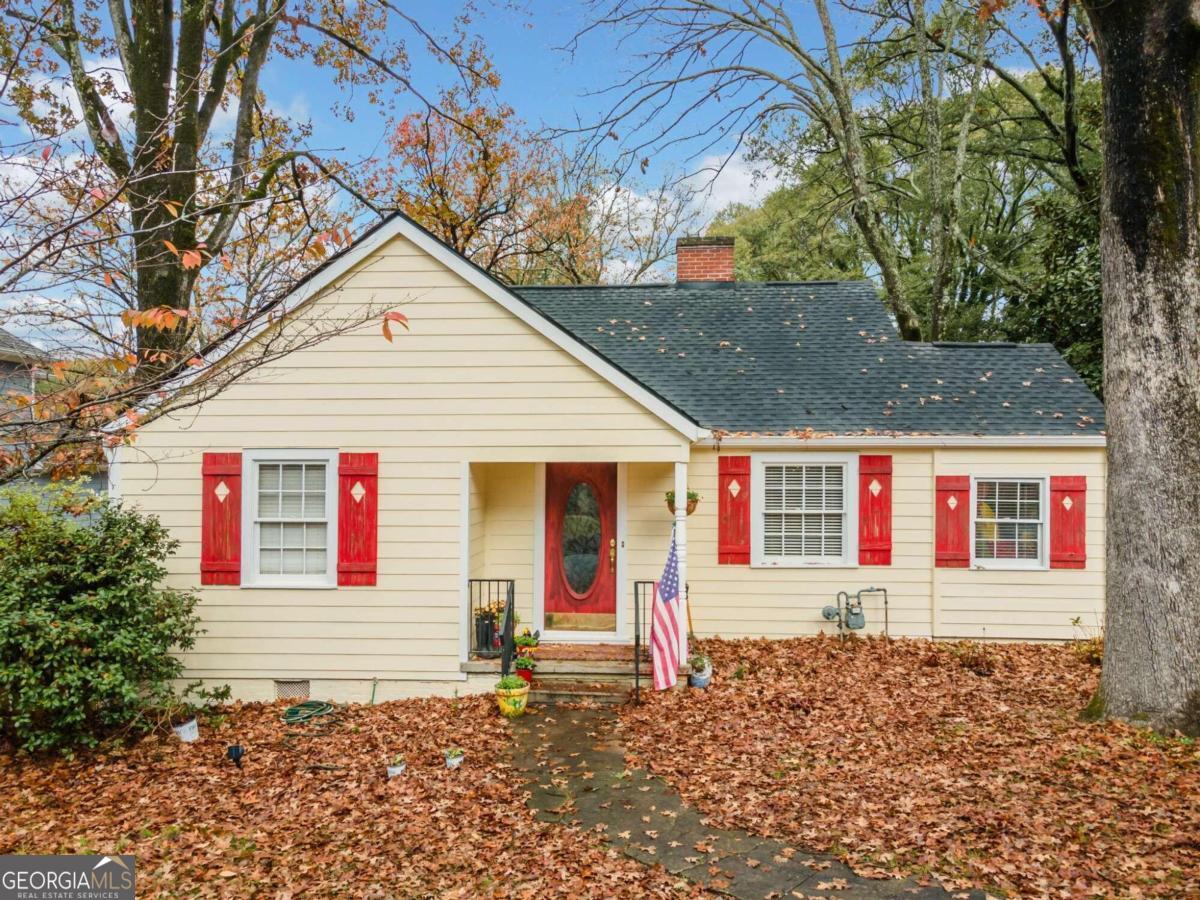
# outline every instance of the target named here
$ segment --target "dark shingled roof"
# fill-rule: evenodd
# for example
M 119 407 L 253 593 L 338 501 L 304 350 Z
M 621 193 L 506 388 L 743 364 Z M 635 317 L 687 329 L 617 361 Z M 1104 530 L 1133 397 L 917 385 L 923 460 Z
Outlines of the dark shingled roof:
M 515 288 L 523 300 L 700 424 L 723 432 L 769 434 L 802 432 L 955 435 L 1084 435 L 1104 432 L 1103 406 L 1050 344 L 940 344 L 903 342 L 870 282 L 806 282 Z

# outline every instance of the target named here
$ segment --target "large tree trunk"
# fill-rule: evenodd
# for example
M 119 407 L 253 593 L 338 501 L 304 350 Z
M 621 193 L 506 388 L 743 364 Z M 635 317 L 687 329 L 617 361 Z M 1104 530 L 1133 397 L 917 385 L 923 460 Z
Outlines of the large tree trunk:
M 1106 642 L 1101 688 L 1095 706 L 1109 716 L 1200 734 L 1200 176 L 1200 10 L 1190 0 L 1087 0 L 1103 71 L 1105 156 L 1101 218 L 1102 275 L 1104 296 L 1105 382 L 1109 441 Z

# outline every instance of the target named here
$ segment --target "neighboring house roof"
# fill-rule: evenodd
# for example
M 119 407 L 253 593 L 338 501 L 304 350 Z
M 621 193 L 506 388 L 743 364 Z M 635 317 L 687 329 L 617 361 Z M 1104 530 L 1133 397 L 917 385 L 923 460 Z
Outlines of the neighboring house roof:
M 45 359 L 45 355 L 39 348 L 0 327 L 0 360 L 29 364 L 39 363 Z
M 1042 436 L 1100 435 L 1104 427 L 1104 408 L 1078 375 L 1049 344 L 934 344 L 901 341 L 872 284 L 859 282 L 653 284 L 632 286 L 515 288 L 525 301 L 704 426 L 718 432 L 752 435 L 832 434 Z

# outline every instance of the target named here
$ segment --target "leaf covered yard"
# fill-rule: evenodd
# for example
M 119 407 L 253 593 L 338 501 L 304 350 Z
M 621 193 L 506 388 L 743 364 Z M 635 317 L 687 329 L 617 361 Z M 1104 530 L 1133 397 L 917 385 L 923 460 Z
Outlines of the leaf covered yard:
M 1096 689 L 1098 673 L 1072 646 L 1020 644 L 979 645 L 900 641 L 806 638 L 783 641 L 703 641 L 717 672 L 711 689 L 660 694 L 624 714 L 625 741 L 636 762 L 667 778 L 717 826 L 736 827 L 841 855 L 861 874 L 933 873 L 949 888 L 981 887 L 1011 896 L 1196 896 L 1200 891 L 1200 746 L 1114 723 L 1092 724 L 1078 717 Z
M 603 847 L 595 837 L 571 828 L 537 822 L 525 805 L 520 778 L 509 766 L 510 725 L 496 715 L 493 697 L 415 700 L 347 708 L 323 737 L 286 737 L 303 729 L 281 724 L 282 704 L 233 708 L 222 726 L 202 728 L 202 740 L 191 745 L 150 736 L 126 751 L 41 763 L 0 755 L 0 788 L 6 811 L 0 822 L 0 853 L 122 852 L 136 855 L 138 896 L 565 896 L 594 895 L 636 897 L 673 895 L 671 879 Z M 446 770 L 441 750 L 462 747 L 466 758 L 460 769 Z M 387 780 L 384 767 L 397 753 L 406 756 L 407 772 Z M 241 771 L 225 758 L 226 747 L 235 742 L 247 748 Z

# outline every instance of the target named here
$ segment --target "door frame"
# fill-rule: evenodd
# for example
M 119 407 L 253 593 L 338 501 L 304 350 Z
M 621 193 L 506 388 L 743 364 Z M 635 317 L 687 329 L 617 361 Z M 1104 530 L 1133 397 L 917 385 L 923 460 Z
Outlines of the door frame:
M 544 624 L 545 577 L 546 465 L 543 461 L 534 465 L 534 508 L 533 589 L 534 629 L 541 631 L 542 640 L 549 642 L 576 643 L 628 643 L 626 636 L 627 510 L 627 463 L 617 463 L 616 529 L 617 549 L 615 596 L 616 624 L 614 631 L 547 631 Z

